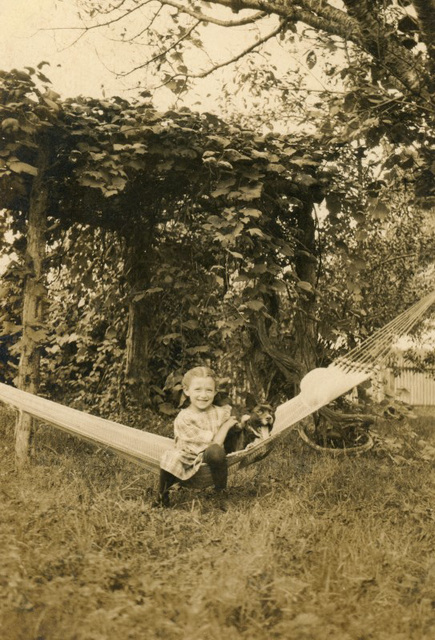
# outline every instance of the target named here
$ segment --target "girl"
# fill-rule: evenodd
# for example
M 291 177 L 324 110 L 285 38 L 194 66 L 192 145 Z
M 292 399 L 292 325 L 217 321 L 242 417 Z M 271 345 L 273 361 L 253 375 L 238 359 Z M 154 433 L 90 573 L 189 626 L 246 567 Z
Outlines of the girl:
M 169 488 L 176 482 L 189 479 L 196 473 L 203 462 L 209 464 L 216 492 L 220 492 L 227 487 L 227 462 L 223 443 L 230 428 L 237 424 L 236 418 L 230 415 L 231 409 L 229 405 L 218 407 L 213 404 L 216 393 L 216 374 L 209 367 L 195 367 L 185 374 L 182 381 L 183 391 L 190 401 L 189 407 L 180 411 L 174 422 L 175 448 L 164 453 L 160 462 L 160 479 L 158 500 L 156 505 L 169 506 Z

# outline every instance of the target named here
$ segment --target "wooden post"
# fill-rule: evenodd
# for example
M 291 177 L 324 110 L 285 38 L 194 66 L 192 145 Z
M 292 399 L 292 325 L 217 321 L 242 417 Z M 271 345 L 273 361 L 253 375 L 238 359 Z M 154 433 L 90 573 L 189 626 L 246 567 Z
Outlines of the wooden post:
M 46 214 L 48 195 L 48 186 L 45 181 L 47 168 L 49 163 L 49 141 L 45 139 L 40 142 L 40 147 L 38 155 L 38 173 L 34 178 L 31 191 L 28 217 L 27 242 L 25 257 L 25 264 L 28 270 L 24 282 L 22 317 L 22 328 L 21 351 L 18 373 L 18 388 L 33 393 L 38 393 L 40 378 L 40 348 L 36 333 L 43 325 L 43 305 L 45 294 L 45 287 L 43 281 L 43 262 L 45 255 Z M 33 425 L 33 418 L 28 414 L 20 412 L 16 420 L 15 439 L 16 467 L 21 469 L 28 460 L 30 439 Z
M 140 293 L 149 287 L 149 277 L 154 229 L 154 216 L 151 211 L 148 221 L 148 226 L 138 233 L 136 224 L 125 230 L 125 277 L 130 289 L 131 295 L 129 306 L 128 329 L 126 343 L 126 356 L 125 379 L 128 385 L 128 393 L 140 407 L 150 406 L 150 373 L 149 368 L 152 345 L 150 331 L 152 325 L 153 311 L 149 301 L 145 297 L 141 298 Z M 139 292 L 138 298 L 135 297 L 135 292 Z
M 298 236 L 303 250 L 298 252 L 295 263 L 296 274 L 302 282 L 306 282 L 312 286 L 313 292 L 307 292 L 301 297 L 295 319 L 295 335 L 297 347 L 296 356 L 301 365 L 303 375 L 312 369 L 316 367 L 316 337 L 317 331 L 316 322 L 314 318 L 314 304 L 315 300 L 314 291 L 316 284 L 317 271 L 318 267 L 316 255 L 315 224 L 313 216 L 313 205 L 308 200 L 298 214 Z

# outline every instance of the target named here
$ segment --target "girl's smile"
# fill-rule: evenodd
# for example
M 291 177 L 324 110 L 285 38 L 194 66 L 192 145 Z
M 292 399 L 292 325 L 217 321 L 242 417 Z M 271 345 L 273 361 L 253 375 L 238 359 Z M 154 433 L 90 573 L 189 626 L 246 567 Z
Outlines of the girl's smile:
M 215 382 L 212 377 L 194 377 L 187 388 L 184 389 L 184 393 L 190 399 L 191 407 L 197 411 L 205 411 L 208 407 L 212 405 L 216 393 Z

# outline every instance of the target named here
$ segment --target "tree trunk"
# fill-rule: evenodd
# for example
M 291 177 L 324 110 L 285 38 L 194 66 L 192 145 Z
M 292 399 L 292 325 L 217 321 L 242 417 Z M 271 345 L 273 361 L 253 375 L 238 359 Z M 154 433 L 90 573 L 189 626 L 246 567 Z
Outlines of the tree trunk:
M 149 365 L 152 348 L 150 333 L 153 317 L 153 311 L 145 292 L 149 287 L 149 267 L 151 259 L 152 220 L 148 229 L 133 229 L 126 235 L 125 262 L 125 277 L 129 286 L 130 296 L 127 339 L 126 344 L 127 351 L 126 358 L 125 378 L 128 385 L 128 390 L 139 407 L 150 406 L 150 386 L 151 382 Z
M 312 213 L 312 205 L 307 203 L 298 215 L 298 236 L 300 249 L 296 256 L 295 271 L 301 282 L 308 283 L 313 291 L 303 291 L 300 296 L 299 308 L 296 313 L 295 321 L 296 353 L 296 358 L 300 363 L 302 376 L 312 369 L 316 367 L 317 323 L 315 319 L 315 296 L 314 291 L 316 286 L 317 272 L 318 267 L 316 254 L 315 225 Z
M 38 393 L 40 377 L 40 347 L 37 332 L 43 327 L 43 306 L 45 294 L 45 287 L 43 281 L 43 262 L 45 255 L 46 212 L 48 196 L 48 187 L 45 181 L 45 175 L 49 162 L 49 152 L 48 141 L 41 144 L 38 159 L 38 174 L 33 180 L 28 217 L 27 240 L 25 255 L 25 261 L 27 272 L 24 282 L 22 320 L 21 352 L 18 373 L 18 388 L 31 393 Z M 33 420 L 30 415 L 20 412 L 16 422 L 15 437 L 16 466 L 21 469 L 28 460 L 31 435 L 33 427 Z
M 142 406 L 148 406 L 150 403 L 150 386 L 151 382 L 149 368 L 150 349 L 149 338 L 149 326 L 150 322 L 149 313 L 146 303 L 142 300 L 138 302 L 132 301 L 129 305 L 128 329 L 126 345 L 127 346 L 126 365 L 126 378 L 130 385 L 130 388 L 137 402 Z

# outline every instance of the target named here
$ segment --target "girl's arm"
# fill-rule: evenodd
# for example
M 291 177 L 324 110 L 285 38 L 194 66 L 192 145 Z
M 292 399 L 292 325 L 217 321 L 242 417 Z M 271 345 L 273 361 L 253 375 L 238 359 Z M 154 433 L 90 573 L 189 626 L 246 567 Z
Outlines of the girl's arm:
M 212 442 L 217 443 L 215 444 L 223 445 L 224 442 L 230 428 L 234 426 L 238 423 L 237 419 L 233 416 L 230 416 L 220 427 L 218 431 L 214 437 Z

